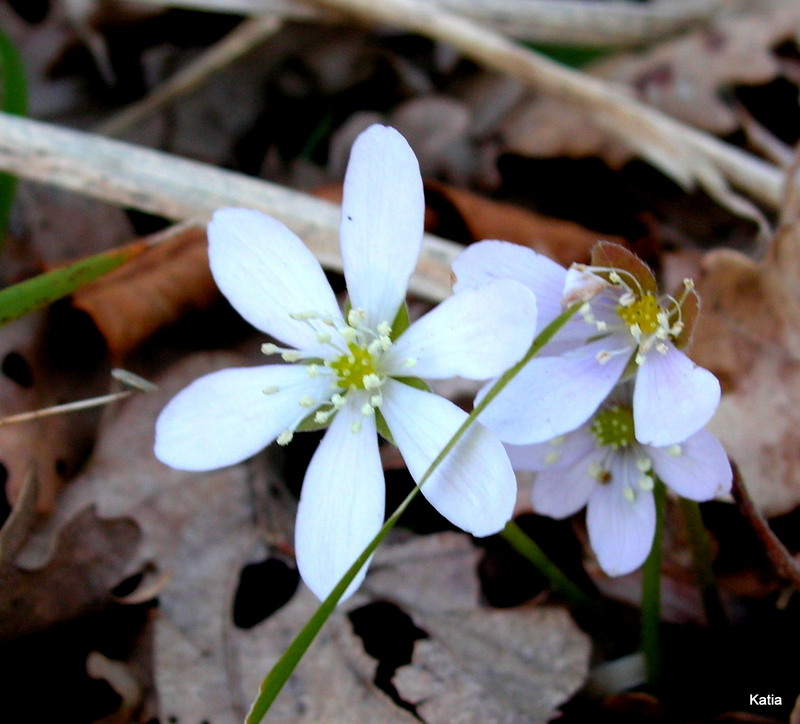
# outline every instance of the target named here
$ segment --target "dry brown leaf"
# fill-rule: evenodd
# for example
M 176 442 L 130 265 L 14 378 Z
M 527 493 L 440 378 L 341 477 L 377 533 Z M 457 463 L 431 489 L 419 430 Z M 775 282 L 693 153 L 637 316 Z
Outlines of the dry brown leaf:
M 102 334 L 114 359 L 122 359 L 157 330 L 177 321 L 188 312 L 208 308 L 220 295 L 209 270 L 205 230 L 198 225 L 186 224 L 146 238 L 146 242 L 155 245 L 133 260 L 73 294 L 73 306 L 88 313 Z
M 722 100 L 722 93 L 735 85 L 764 84 L 781 74 L 781 66 L 773 48 L 791 39 L 800 31 L 800 7 L 795 2 L 760 7 L 759 12 L 744 16 L 722 16 L 708 27 L 662 43 L 644 53 L 616 57 L 593 66 L 593 74 L 633 88 L 640 99 L 688 123 L 720 135 L 729 134 L 739 128 L 739 121 L 731 107 Z
M 29 315 L 4 327 L 0 336 L 0 357 L 3 373 L 0 377 L 0 417 L 37 410 L 51 405 L 95 395 L 108 390 L 108 375 L 101 362 L 82 345 L 88 341 L 73 324 L 74 320 L 64 318 L 54 323 L 43 312 Z M 60 489 L 88 455 L 100 414 L 95 410 L 86 410 L 71 415 L 48 417 L 0 427 L 0 464 L 5 470 L 5 495 L 11 506 L 15 505 L 31 467 L 36 474 L 38 486 L 37 511 L 44 512 L 51 510 Z M 53 344 L 45 344 L 44 339 L 53 334 L 56 324 L 60 327 L 55 333 L 70 341 L 70 347 L 53 350 Z M 73 360 L 82 360 L 73 366 Z
M 0 640 L 10 640 L 44 629 L 57 623 L 77 617 L 112 602 L 111 590 L 125 575 L 126 566 L 141 538 L 140 532 L 135 523 L 128 519 L 100 520 L 93 506 L 89 506 L 80 511 L 60 531 L 54 541 L 52 554 L 46 553 L 46 564 L 37 568 L 19 567 L 8 562 L 0 564 L 0 589 L 4 593 L 0 600 Z
M 744 482 L 759 509 L 768 516 L 787 512 L 800 504 L 800 302 L 797 293 L 797 281 L 800 277 L 800 216 L 796 215 L 780 228 L 763 262 L 755 262 L 731 250 L 715 250 L 703 259 L 704 275 L 697 285 L 703 305 L 690 354 L 698 363 L 714 372 L 721 380 L 725 393 L 719 408 L 709 427 L 723 442 L 729 454 L 738 464 Z
M 567 267 L 574 262 L 588 262 L 590 248 L 601 238 L 625 245 L 626 241 L 620 237 L 599 234 L 572 222 L 545 216 L 509 203 L 495 201 L 469 191 L 430 181 L 426 185 L 426 197 L 428 208 L 438 215 L 440 226 L 447 226 L 444 220 L 455 213 L 466 228 L 472 242 L 491 238 L 525 245 Z M 430 230 L 437 234 L 446 236 L 445 229 L 439 227 L 435 218 Z
M 781 68 L 773 49 L 783 41 L 796 37 L 800 28 L 800 6 L 793 0 L 779 0 L 757 6 L 755 12 L 720 16 L 707 27 L 659 44 L 647 52 L 619 56 L 593 64 L 588 70 L 593 75 L 628 87 L 641 100 L 683 121 L 716 133 L 730 133 L 739 127 L 739 121 L 731 107 L 722 100 L 720 92 L 732 86 L 767 82 L 780 74 Z M 526 98 L 501 127 L 508 149 L 524 155 L 549 157 L 563 155 L 573 157 L 600 156 L 616 169 L 632 157 L 630 147 L 601 128 L 591 114 L 554 98 L 538 96 Z
M 489 609 L 479 605 L 479 584 L 475 572 L 480 553 L 464 535 L 452 533 L 429 536 L 380 550 L 364 585 L 364 592 L 399 603 L 412 617 L 415 624 L 427 632 L 429 638 L 416 643 L 412 663 L 398 670 L 394 680 L 403 699 L 418 705 L 418 713 L 427 724 L 480 724 L 488 721 L 527 724 L 550 721 L 558 707 L 581 687 L 587 675 L 590 642 L 563 609 L 526 606 L 513 609 Z

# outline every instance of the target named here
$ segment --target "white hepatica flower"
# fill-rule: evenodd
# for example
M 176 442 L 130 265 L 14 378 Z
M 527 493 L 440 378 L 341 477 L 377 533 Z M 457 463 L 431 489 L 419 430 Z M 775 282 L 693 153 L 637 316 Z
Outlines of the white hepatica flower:
M 661 446 L 679 443 L 702 428 L 712 418 L 720 399 L 720 385 L 712 373 L 694 364 L 680 349 L 689 343 L 698 307 L 697 296 L 689 285 L 679 297 L 657 297 L 655 278 L 647 266 L 627 250 L 615 244 L 600 242 L 593 250 L 593 266 L 567 270 L 531 250 L 498 242 L 483 242 L 470 248 L 453 264 L 458 281 L 454 290 L 475 288 L 491 279 L 512 278 L 528 286 L 537 296 L 540 329 L 550 322 L 566 305 L 584 299 L 583 308 L 544 349 L 541 355 L 530 361 L 484 411 L 481 421 L 507 443 L 520 444 L 542 442 L 576 428 L 587 420 L 622 378 L 635 377 L 633 407 L 638 442 Z
M 247 321 L 288 346 L 264 345 L 266 354 L 281 353 L 287 364 L 218 371 L 195 381 L 169 402 L 157 421 L 155 451 L 158 458 L 174 468 L 203 471 L 241 462 L 275 440 L 286 444 L 304 419 L 330 425 L 307 470 L 300 501 L 296 529 L 296 555 L 301 576 L 317 596 L 324 599 L 383 524 L 384 484 L 376 433 L 382 418 L 417 481 L 467 417 L 465 412 L 444 398 L 405 383 L 409 375 L 437 379 L 457 376 L 481 380 L 498 374 L 522 357 L 534 336 L 536 309 L 534 294 L 514 281 L 502 281 L 448 299 L 397 336 L 392 331 L 421 248 L 424 207 L 422 184 L 415 156 L 401 135 L 388 127 L 371 126 L 354 144 L 345 180 L 340 236 L 351 309 L 344 316 L 317 260 L 292 232 L 275 220 L 253 210 L 227 209 L 216 212 L 208 228 L 211 271 L 222 292 Z M 479 537 L 500 531 L 512 514 L 516 487 L 513 472 L 501 443 L 483 427 L 474 423 L 422 488 L 423 495 L 452 523 Z M 364 570 L 347 591 L 354 591 L 364 574 Z
M 700 501 L 709 500 L 730 490 L 732 479 L 731 467 L 722 445 L 704 428 L 679 444 L 661 447 L 640 444 L 636 439 L 634 419 L 629 396 L 621 402 L 613 399 L 606 403 L 588 423 L 569 433 L 548 442 L 525 446 L 507 446 L 515 469 L 537 472 L 531 497 L 535 511 L 554 518 L 566 518 L 587 505 L 587 526 L 591 545 L 603 570 L 613 576 L 629 573 L 643 564 L 651 548 L 655 531 L 654 474 L 682 497 Z

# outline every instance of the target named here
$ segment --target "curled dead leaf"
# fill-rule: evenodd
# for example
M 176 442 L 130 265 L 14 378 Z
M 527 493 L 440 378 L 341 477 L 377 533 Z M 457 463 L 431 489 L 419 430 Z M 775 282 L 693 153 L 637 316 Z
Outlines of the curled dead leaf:
M 800 505 L 800 299 L 797 294 L 797 280 L 800 276 L 800 213 L 795 209 L 778 230 L 763 261 L 757 262 L 730 250 L 718 250 L 708 253 L 703 260 L 704 275 L 697 284 L 702 305 L 690 354 L 697 363 L 711 370 L 720 378 L 725 394 L 708 428 L 721 439 L 730 455 L 737 463 L 744 483 L 758 508 L 767 516 L 785 513 Z
M 208 308 L 218 297 L 219 293 L 209 271 L 204 227 L 189 222 L 149 237 L 150 248 L 136 259 L 84 288 L 73 296 L 73 305 L 89 314 L 103 335 L 113 359 L 123 358 L 156 331 L 176 321 L 191 310 Z

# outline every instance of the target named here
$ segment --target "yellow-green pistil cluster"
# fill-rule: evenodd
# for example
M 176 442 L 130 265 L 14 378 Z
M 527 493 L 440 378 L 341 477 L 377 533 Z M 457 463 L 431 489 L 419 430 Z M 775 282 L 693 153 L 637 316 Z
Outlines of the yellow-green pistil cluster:
M 602 410 L 595 418 L 590 428 L 599 446 L 608 446 L 615 450 L 621 447 L 626 447 L 633 443 L 635 438 L 633 413 L 631 409 L 617 406 Z
M 608 462 L 610 457 L 614 452 L 632 447 L 635 442 L 635 430 L 632 410 L 628 407 L 614 406 L 605 409 L 598 413 L 591 424 L 590 429 L 594 436 L 598 447 L 610 449 L 603 463 L 595 463 L 590 466 L 589 473 L 591 477 L 601 484 L 610 484 L 613 478 Z M 655 482 L 652 472 L 652 460 L 640 450 L 636 459 L 636 466 L 641 475 L 637 482 L 637 487 L 643 491 L 652 491 Z M 637 490 L 631 486 L 627 486 L 622 490 L 627 501 L 632 502 L 636 499 Z
M 392 345 L 391 337 L 392 329 L 387 322 L 380 323 L 375 331 L 365 326 L 366 315 L 362 310 L 352 309 L 348 312 L 346 325 L 337 327 L 333 321 L 312 313 L 300 313 L 291 315 L 293 319 L 306 322 L 321 322 L 325 326 L 315 325 L 317 341 L 331 348 L 332 354 L 323 360 L 318 357 L 311 358 L 301 351 L 282 348 L 270 343 L 262 346 L 262 351 L 267 355 L 280 353 L 285 362 L 304 362 L 309 377 L 330 376 L 330 394 L 323 399 L 304 396 L 298 400 L 300 406 L 314 412 L 310 419 L 317 425 L 325 425 L 345 403 L 346 396 L 351 392 L 365 392 L 361 413 L 365 416 L 372 416 L 383 400 L 380 389 L 386 379 L 381 367 L 381 357 Z M 286 445 L 293 437 L 294 429 L 286 429 L 278 436 L 277 443 Z M 360 421 L 351 424 L 352 432 L 359 432 L 362 427 Z M 413 367 L 417 360 L 408 358 L 405 362 L 406 367 Z M 334 341 L 332 328 L 329 332 L 326 327 L 335 328 L 340 342 Z M 278 392 L 278 387 L 264 390 L 265 395 Z

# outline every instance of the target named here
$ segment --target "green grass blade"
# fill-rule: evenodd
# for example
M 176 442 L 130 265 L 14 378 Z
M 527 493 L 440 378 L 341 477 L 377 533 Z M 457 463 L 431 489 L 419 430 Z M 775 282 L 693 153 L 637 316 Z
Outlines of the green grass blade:
M 101 253 L 26 280 L 0 291 L 0 326 L 4 325 L 70 294 L 79 288 L 116 268 L 141 252 L 142 246 L 136 245 Z
M 5 112 L 16 115 L 27 115 L 27 91 L 25 73 L 21 60 L 13 44 L 0 29 L 0 107 Z M 0 249 L 4 238 L 16 185 L 16 178 L 3 172 L 0 176 Z

